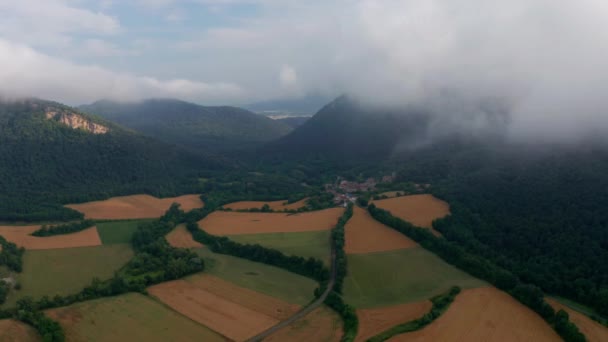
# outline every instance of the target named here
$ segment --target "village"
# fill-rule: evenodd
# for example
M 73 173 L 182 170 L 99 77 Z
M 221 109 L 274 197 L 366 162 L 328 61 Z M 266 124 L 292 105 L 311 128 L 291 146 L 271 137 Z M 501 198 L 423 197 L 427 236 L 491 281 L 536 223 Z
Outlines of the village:
M 341 205 L 345 207 L 350 203 L 355 203 L 357 199 L 357 194 L 375 191 L 378 183 L 391 183 L 395 180 L 396 174 L 384 175 L 379 182 L 375 178 L 371 177 L 362 182 L 349 181 L 339 176 L 334 184 L 325 184 L 325 188 L 326 192 L 333 194 L 334 198 L 333 200 L 336 205 Z

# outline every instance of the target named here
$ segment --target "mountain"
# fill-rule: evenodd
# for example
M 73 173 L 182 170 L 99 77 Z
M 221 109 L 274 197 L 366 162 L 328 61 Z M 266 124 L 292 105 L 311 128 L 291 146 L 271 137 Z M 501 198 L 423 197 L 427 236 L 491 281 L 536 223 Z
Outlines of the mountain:
M 225 168 L 224 162 L 217 158 L 192 154 L 176 147 L 125 129 L 109 121 L 85 114 L 75 109 L 57 103 L 35 99 L 0 103 L 0 220 L 51 220 L 73 218 L 76 213 L 61 207 L 62 203 L 83 201 L 116 195 L 138 193 L 148 193 L 154 195 L 168 195 L 194 191 L 199 173 L 204 171 Z
M 317 112 L 320 109 L 326 104 L 331 101 L 331 98 L 318 94 L 310 94 L 301 97 L 282 99 L 278 99 L 263 101 L 246 105 L 243 107 L 254 112 L 266 115 L 290 115 L 294 116 L 303 115 L 310 115 Z
M 290 156 L 310 156 L 314 155 L 337 159 L 360 158 L 366 159 L 371 158 L 376 159 L 389 156 L 397 145 L 406 142 L 413 142 L 420 138 L 426 130 L 428 118 L 422 111 L 397 109 L 376 108 L 363 105 L 354 99 L 343 95 L 327 105 L 303 124 L 287 135 L 267 145 L 263 151 L 269 153 Z
M 163 141 L 174 144 L 183 146 L 195 151 L 222 151 L 247 147 L 276 139 L 288 133 L 291 129 L 288 125 L 236 107 L 221 106 L 217 107 L 207 107 L 177 100 L 154 99 L 136 103 L 121 103 L 103 100 L 92 104 L 79 107 L 83 111 L 96 114 L 112 121 Z

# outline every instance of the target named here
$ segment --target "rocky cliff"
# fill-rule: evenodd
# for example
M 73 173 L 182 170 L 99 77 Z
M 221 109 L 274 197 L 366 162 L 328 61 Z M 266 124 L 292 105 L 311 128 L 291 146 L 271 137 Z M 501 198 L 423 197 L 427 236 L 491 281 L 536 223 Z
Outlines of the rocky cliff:
M 82 116 L 74 112 L 71 112 L 55 108 L 49 107 L 45 111 L 46 118 L 50 120 L 54 120 L 58 122 L 74 129 L 80 129 L 95 134 L 104 134 L 109 131 L 108 127 L 102 125 L 94 122 L 89 119 Z

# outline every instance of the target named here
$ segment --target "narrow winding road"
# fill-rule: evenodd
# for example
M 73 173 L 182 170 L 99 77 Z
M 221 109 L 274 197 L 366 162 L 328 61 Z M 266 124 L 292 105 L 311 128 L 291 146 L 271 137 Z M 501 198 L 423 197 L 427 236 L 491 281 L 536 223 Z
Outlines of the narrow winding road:
M 335 246 L 332 239 L 331 248 L 331 263 L 330 278 L 325 292 L 316 300 L 293 315 L 289 318 L 247 340 L 246 342 L 259 342 L 283 328 L 302 318 L 323 304 L 323 303 L 329 294 L 333 289 L 335 283 L 336 273 L 336 257 Z

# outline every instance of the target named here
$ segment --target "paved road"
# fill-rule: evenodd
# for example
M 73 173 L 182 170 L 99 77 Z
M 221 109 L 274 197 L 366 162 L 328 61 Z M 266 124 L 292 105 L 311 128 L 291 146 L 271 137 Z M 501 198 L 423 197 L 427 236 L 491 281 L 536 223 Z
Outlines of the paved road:
M 302 318 L 323 304 L 323 303 L 329 294 L 333 289 L 335 283 L 336 273 L 336 258 L 335 247 L 332 240 L 331 247 L 332 245 L 331 258 L 331 265 L 330 278 L 325 292 L 316 300 L 296 313 L 286 320 L 283 321 L 261 333 L 247 340 L 246 342 L 258 342 L 273 334 L 281 329 Z

